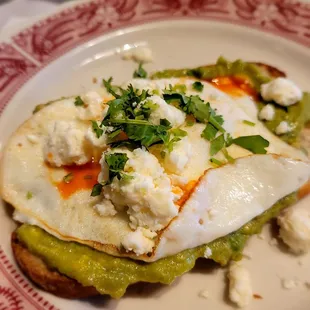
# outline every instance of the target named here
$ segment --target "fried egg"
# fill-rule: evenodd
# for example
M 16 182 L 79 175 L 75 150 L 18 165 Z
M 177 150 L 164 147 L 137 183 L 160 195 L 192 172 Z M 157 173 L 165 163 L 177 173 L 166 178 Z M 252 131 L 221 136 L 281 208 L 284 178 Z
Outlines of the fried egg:
M 158 102 L 156 112 L 150 118 L 154 124 L 165 115 L 174 128 L 180 128 L 187 132 L 187 137 L 173 151 L 163 158 L 159 153 L 156 146 L 135 153 L 126 149 L 129 158 L 127 172 L 136 174 L 127 189 L 121 184 L 112 184 L 105 190 L 107 197 L 89 195 L 97 181 L 104 179 L 104 164 L 100 159 L 103 153 L 109 151 L 105 133 L 98 139 L 93 129 L 94 122 L 98 124 L 107 112 L 106 102 L 112 98 L 109 94 L 81 96 L 89 101 L 85 106 L 76 105 L 76 98 L 67 98 L 55 102 L 37 112 L 18 128 L 7 143 L 1 159 L 0 188 L 2 197 L 15 208 L 14 219 L 20 222 L 36 225 L 62 240 L 75 241 L 116 256 L 124 256 L 150 262 L 212 241 L 236 230 L 255 217 L 261 214 L 282 198 L 296 191 L 309 180 L 310 165 L 303 152 L 287 144 L 268 130 L 258 119 L 256 105 L 251 96 L 239 89 L 223 91 L 204 81 L 203 91 L 199 93 L 192 88 L 193 79 L 188 78 L 155 80 L 138 79 L 127 82 L 136 88 L 155 90 L 153 101 Z M 234 138 L 241 136 L 260 135 L 270 142 L 266 155 L 254 155 L 247 150 L 236 145 L 228 146 L 227 151 L 237 161 L 217 168 L 210 161 L 210 142 L 201 137 L 205 125 L 196 123 L 192 126 L 187 125 L 185 113 L 166 103 L 159 95 L 166 86 L 184 84 L 188 95 L 198 95 L 210 104 L 224 119 L 223 127 Z M 159 210 L 159 199 L 163 199 L 169 209 Z M 144 230 L 143 223 L 154 226 L 151 232 Z M 221 152 L 214 157 L 219 160 L 226 159 Z M 243 121 L 253 122 L 256 126 L 249 126 Z M 144 241 L 149 251 L 142 251 Z M 145 205 L 137 204 L 143 200 Z M 134 193 L 141 196 L 133 197 Z

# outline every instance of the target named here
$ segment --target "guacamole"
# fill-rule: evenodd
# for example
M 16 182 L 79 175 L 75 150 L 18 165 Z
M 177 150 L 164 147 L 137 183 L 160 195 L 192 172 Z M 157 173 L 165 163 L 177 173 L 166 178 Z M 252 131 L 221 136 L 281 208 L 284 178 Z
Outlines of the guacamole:
M 226 265 L 230 259 L 237 260 L 242 259 L 242 251 L 249 236 L 260 232 L 264 224 L 279 213 L 281 209 L 293 204 L 298 199 L 295 193 L 282 199 L 271 208 L 242 227 L 237 231 L 216 240 L 208 244 L 193 249 L 189 249 L 175 255 L 161 259 L 152 263 L 146 263 L 125 258 L 119 258 L 95 250 L 87 246 L 78 243 L 62 241 L 47 233 L 38 227 L 24 224 L 17 229 L 17 234 L 20 241 L 34 254 L 42 258 L 49 267 L 54 268 L 63 274 L 71 278 L 75 279 L 84 286 L 93 286 L 102 294 L 107 294 L 114 298 L 119 298 L 123 296 L 128 286 L 133 283 L 142 282 L 170 284 L 179 276 L 193 268 L 197 259 L 204 256 L 204 252 L 208 246 L 212 252 L 210 258 L 222 265 Z

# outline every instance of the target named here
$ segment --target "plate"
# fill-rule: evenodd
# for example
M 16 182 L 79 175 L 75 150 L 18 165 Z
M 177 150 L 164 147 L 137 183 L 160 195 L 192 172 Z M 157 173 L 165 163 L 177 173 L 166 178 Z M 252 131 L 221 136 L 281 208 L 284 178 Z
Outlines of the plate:
M 120 52 L 134 46 L 149 46 L 154 54 L 155 62 L 145 66 L 148 71 L 170 68 L 191 67 L 214 62 L 220 54 L 231 60 L 238 58 L 269 63 L 283 70 L 305 90 L 309 90 L 310 54 L 310 5 L 293 1 L 221 0 L 193 0 L 189 1 L 173 0 L 119 0 L 107 1 L 97 0 L 69 7 L 41 21 L 13 36 L 10 41 L 0 44 L 0 141 L 3 146 L 10 135 L 31 113 L 35 105 L 64 96 L 77 94 L 87 89 L 96 89 L 102 77 L 113 76 L 119 82 L 129 79 L 137 65 L 121 60 Z M 119 309 L 173 309 L 211 309 L 224 310 L 233 309 L 227 298 L 227 287 L 225 270 L 205 262 L 199 262 L 193 271 L 183 276 L 170 287 L 146 284 L 135 286 L 120 300 L 114 300 L 104 297 L 85 300 L 68 301 L 48 294 L 38 289 L 21 274 L 12 257 L 10 246 L 10 235 L 15 226 L 11 218 L 11 209 L 0 201 L 0 309 L 20 310 L 25 309 Z M 310 283 L 310 255 L 297 258 L 288 254 L 282 245 L 271 245 L 274 232 L 268 224 L 262 234 L 264 240 L 254 236 L 246 246 L 244 263 L 250 271 L 254 293 L 263 298 L 254 298 L 248 309 L 308 310 L 310 302 L 309 289 L 305 283 Z M 297 287 L 290 290 L 283 290 L 281 283 L 283 279 L 296 281 Z M 197 295 L 204 290 L 208 290 L 209 298 L 204 300 Z

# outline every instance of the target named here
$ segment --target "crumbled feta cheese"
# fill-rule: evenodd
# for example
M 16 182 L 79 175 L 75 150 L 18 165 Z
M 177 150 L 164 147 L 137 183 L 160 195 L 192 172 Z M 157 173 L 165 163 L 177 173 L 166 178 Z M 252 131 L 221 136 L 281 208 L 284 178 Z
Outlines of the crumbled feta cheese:
M 36 144 L 40 141 L 39 140 L 38 136 L 30 134 L 31 135 L 27 135 L 27 137 L 28 141 L 32 143 L 32 144 Z
M 166 119 L 170 122 L 172 127 L 177 127 L 181 125 L 185 122 L 185 117 L 186 117 L 185 113 L 173 106 L 168 104 L 164 99 L 157 95 L 154 95 L 150 97 L 145 101 L 151 101 L 158 106 L 158 108 L 151 112 L 149 119 L 150 122 L 155 125 L 159 125 L 161 119 Z
M 50 124 L 45 142 L 43 149 L 44 159 L 48 162 L 53 166 L 59 167 L 65 165 L 76 164 L 81 165 L 86 163 L 92 158 L 86 153 L 85 146 L 85 135 L 83 131 L 77 127 L 74 122 L 66 121 L 55 121 Z
M 179 175 L 181 174 L 188 163 L 193 153 L 192 146 L 187 136 L 178 141 L 173 145 L 173 149 L 170 153 L 166 151 L 163 164 L 165 169 L 171 173 L 173 173 Z
M 264 120 L 270 121 L 274 119 L 275 114 L 275 110 L 273 105 L 271 104 L 266 104 L 259 113 L 259 119 Z
M 153 58 L 152 51 L 150 48 L 146 47 L 136 47 L 124 52 L 122 55 L 122 59 L 125 60 L 132 60 L 138 63 L 148 63 L 153 61 Z
M 175 186 L 184 186 L 189 182 L 188 179 L 188 178 L 174 174 L 170 174 L 169 177 L 171 181 L 171 183 Z
M 282 279 L 282 286 L 284 289 L 288 289 L 289 290 L 295 288 L 299 285 L 299 281 L 290 279 Z
M 94 205 L 94 209 L 96 210 L 99 215 L 104 216 L 114 216 L 117 212 L 114 206 L 111 202 L 110 200 L 104 199 L 103 200 L 98 203 L 99 204 Z
M 282 239 L 290 248 L 290 250 L 296 254 L 307 253 L 310 249 L 310 210 L 307 205 L 304 206 L 301 201 L 300 204 L 288 209 L 284 210 L 278 218 L 277 220 L 280 227 L 279 235 Z
M 102 149 L 106 148 L 107 144 L 107 135 L 104 133 L 98 138 L 91 125 L 87 130 L 86 134 L 85 135 L 86 140 L 90 145 L 91 146 L 101 149 Z M 100 123 L 101 122 L 98 122 L 98 126 Z
M 235 303 L 240 307 L 244 307 L 248 305 L 252 299 L 253 294 L 252 289 L 250 277 L 248 270 L 244 268 L 241 264 L 236 262 L 232 262 L 229 267 L 228 275 L 229 281 L 229 297 L 231 301 Z
M 281 121 L 279 125 L 276 127 L 275 131 L 277 135 L 282 135 L 287 133 L 291 131 L 292 129 L 288 123 L 287 121 Z
M 91 91 L 81 96 L 81 98 L 85 104 L 84 106 L 80 106 L 78 107 L 79 115 L 80 119 L 85 120 L 91 120 L 100 119 L 102 116 L 102 112 L 104 107 L 102 98 L 98 93 L 94 91 Z
M 202 298 L 207 299 L 209 298 L 209 292 L 207 290 L 203 290 L 199 292 L 198 296 Z
M 275 79 L 268 83 L 261 85 L 261 94 L 264 100 L 268 101 L 269 100 L 273 100 L 278 104 L 284 106 L 289 106 L 294 104 L 301 100 L 302 96 L 302 92 L 296 84 L 290 80 L 285 78 L 280 77 Z
M 151 252 L 153 247 L 154 247 L 155 243 L 153 239 L 157 236 L 157 234 L 147 229 L 140 227 L 134 231 L 128 234 L 123 238 L 122 243 L 122 244 L 127 251 L 132 251 L 139 255 L 145 254 Z
M 204 257 L 208 259 L 209 258 L 212 256 L 212 250 L 208 247 L 207 246 L 204 253 Z
M 127 212 L 129 216 L 131 228 L 135 229 L 138 227 L 146 227 L 152 231 L 156 231 L 165 227 L 170 221 L 174 217 L 178 214 L 178 208 L 174 202 L 180 197 L 178 192 L 176 195 L 173 191 L 169 177 L 165 174 L 163 169 L 155 156 L 143 149 L 136 149 L 132 152 L 121 149 L 113 149 L 113 152 L 126 152 L 129 159 L 125 166 L 124 172 L 134 178 L 127 180 L 119 180 L 115 177 L 112 183 L 106 186 L 104 193 L 106 198 L 111 200 L 116 207 L 128 207 Z M 100 162 L 102 166 L 102 170 L 99 176 L 99 181 L 103 181 L 107 180 L 108 174 L 107 170 L 108 168 L 103 158 Z

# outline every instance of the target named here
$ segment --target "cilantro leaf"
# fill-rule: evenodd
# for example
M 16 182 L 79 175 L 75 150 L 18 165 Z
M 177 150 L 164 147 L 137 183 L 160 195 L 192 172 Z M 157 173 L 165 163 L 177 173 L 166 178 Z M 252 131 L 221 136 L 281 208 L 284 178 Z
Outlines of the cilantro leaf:
M 211 123 L 207 123 L 207 124 L 201 135 L 201 137 L 202 137 L 209 141 L 213 140 L 215 137 L 217 132 L 218 132 L 217 128 L 214 127 Z
M 117 92 L 119 89 L 119 87 L 115 86 L 112 85 L 113 78 L 111 77 L 107 80 L 103 79 L 103 84 L 104 86 L 110 94 L 112 94 L 115 98 L 119 98 L 120 96 Z
M 210 156 L 212 156 L 218 153 L 225 145 L 225 139 L 223 134 L 219 136 L 218 137 L 211 141 L 210 148 Z
M 103 133 L 103 129 L 101 129 L 98 125 L 96 121 L 92 121 L 92 128 L 95 133 L 97 138 L 99 139 L 102 135 Z
M 27 200 L 29 200 L 33 198 L 33 196 L 32 192 L 28 191 L 26 195 Z
M 105 162 L 107 163 L 109 170 L 109 179 L 107 183 L 110 184 L 116 176 L 119 180 L 122 178 L 122 174 L 125 166 L 129 158 L 128 157 L 126 153 L 111 153 L 105 155 Z
M 247 120 L 243 120 L 243 123 L 250 126 L 255 126 L 255 123 Z
M 222 152 L 227 160 L 229 161 L 227 162 L 234 163 L 235 161 L 235 159 L 229 155 L 229 154 L 226 148 L 224 148 L 223 147 Z
M 217 166 L 221 166 L 225 164 L 225 163 L 221 161 L 216 159 L 217 158 L 210 158 L 210 162 L 216 164 Z
M 165 146 L 169 153 L 172 152 L 174 145 L 184 137 L 187 136 L 187 132 L 181 129 L 177 128 L 170 130 L 170 139 L 166 144 Z
M 103 186 L 101 183 L 98 183 L 94 185 L 92 189 L 91 195 L 92 197 L 99 196 L 101 193 Z
M 202 91 L 204 87 L 204 85 L 199 81 L 197 81 L 192 84 L 193 89 L 197 91 L 198 92 L 202 92 Z
M 147 77 L 147 73 L 143 67 L 143 65 L 144 64 L 140 63 L 138 69 L 134 71 L 133 77 L 136 78 L 145 78 Z
M 269 146 L 269 141 L 263 138 L 262 136 L 258 135 L 253 135 L 251 136 L 242 136 L 232 140 L 232 144 L 233 143 L 242 147 L 250 151 L 255 154 L 266 154 L 266 152 L 267 152 L 265 148 Z
M 78 96 L 76 97 L 74 102 L 75 106 L 84 106 L 85 103 L 84 102 L 81 98 L 82 97 Z

